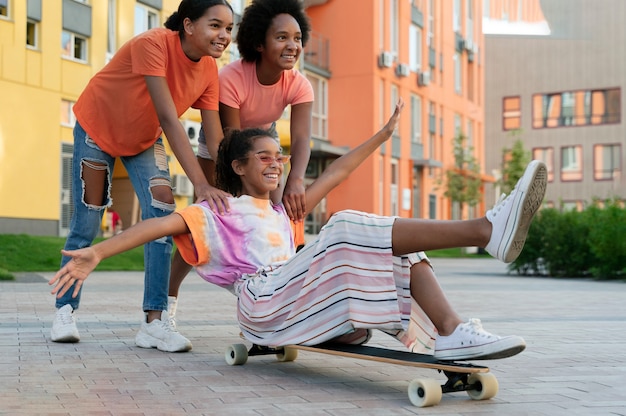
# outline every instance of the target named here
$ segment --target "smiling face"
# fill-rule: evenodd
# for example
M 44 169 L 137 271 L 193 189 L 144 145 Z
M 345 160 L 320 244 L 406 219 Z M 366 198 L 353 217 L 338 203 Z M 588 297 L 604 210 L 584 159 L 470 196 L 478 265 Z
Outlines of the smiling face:
M 214 58 L 219 58 L 230 43 L 233 26 L 233 15 L 230 9 L 224 5 L 217 5 L 207 9 L 203 16 L 193 22 L 187 18 L 184 21 L 185 34 L 182 44 L 183 49 L 186 55 L 192 60 L 196 61 L 205 56 L 210 56 Z
M 284 164 L 279 161 L 282 155 L 280 145 L 271 137 L 264 136 L 255 139 L 251 151 L 247 154 L 245 159 L 232 161 L 232 167 L 236 174 L 240 177 L 242 185 L 242 194 L 251 196 L 261 199 L 269 199 L 270 192 L 278 188 L 284 171 Z
M 288 14 L 280 14 L 275 16 L 270 27 L 267 31 L 264 45 L 258 47 L 262 55 L 261 64 L 278 68 L 281 70 L 288 70 L 294 67 L 302 51 L 302 35 L 300 27 L 295 18 Z

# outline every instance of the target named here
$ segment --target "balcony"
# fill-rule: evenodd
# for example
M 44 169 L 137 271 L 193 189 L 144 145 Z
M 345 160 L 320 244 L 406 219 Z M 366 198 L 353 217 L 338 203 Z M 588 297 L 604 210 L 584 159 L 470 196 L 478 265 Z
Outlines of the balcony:
M 325 77 L 330 77 L 330 41 L 322 35 L 311 31 L 309 39 L 305 48 L 304 49 L 303 60 L 304 68 Z

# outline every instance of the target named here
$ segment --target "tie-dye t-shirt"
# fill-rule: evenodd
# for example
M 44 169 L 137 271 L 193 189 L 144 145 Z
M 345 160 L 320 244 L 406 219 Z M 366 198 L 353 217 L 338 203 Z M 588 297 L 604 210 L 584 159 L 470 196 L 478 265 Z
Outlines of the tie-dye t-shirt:
M 257 199 L 247 195 L 229 199 L 230 213 L 221 214 L 212 211 L 206 202 L 191 205 L 179 212 L 190 229 L 190 234 L 179 235 L 174 237 L 177 247 L 187 263 L 196 267 L 197 273 L 207 281 L 229 289 L 244 274 L 253 274 L 266 267 L 280 264 L 292 257 L 295 252 L 291 224 L 282 204 L 274 204 L 269 200 Z

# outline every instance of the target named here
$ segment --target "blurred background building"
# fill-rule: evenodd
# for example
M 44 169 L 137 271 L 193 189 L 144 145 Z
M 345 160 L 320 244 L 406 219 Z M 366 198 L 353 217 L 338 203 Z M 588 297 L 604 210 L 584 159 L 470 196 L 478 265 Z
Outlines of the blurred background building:
M 544 0 L 538 1 L 516 0 L 505 1 L 485 0 L 485 97 L 485 150 L 486 171 L 499 178 L 504 161 L 502 149 L 511 147 L 515 139 L 520 139 L 533 158 L 545 161 L 548 167 L 549 181 L 546 197 L 547 205 L 563 209 L 582 209 L 595 199 L 615 198 L 626 201 L 626 179 L 624 171 L 626 140 L 624 121 L 623 92 L 626 85 L 626 31 L 624 25 L 626 3 L 622 0 Z M 500 192 L 488 186 L 486 196 L 488 205 L 493 203 Z

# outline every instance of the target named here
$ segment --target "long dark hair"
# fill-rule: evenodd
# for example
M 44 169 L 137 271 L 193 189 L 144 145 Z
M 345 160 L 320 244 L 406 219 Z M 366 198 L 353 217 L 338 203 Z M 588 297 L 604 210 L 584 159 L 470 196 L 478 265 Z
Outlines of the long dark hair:
M 205 14 L 206 10 L 217 5 L 226 5 L 233 13 L 233 10 L 230 4 L 227 0 L 182 0 L 177 11 L 172 14 L 165 22 L 165 27 L 171 30 L 179 32 L 180 37 L 184 38 L 184 31 L 183 22 L 185 18 L 189 18 L 193 22 L 194 22 Z
M 249 128 L 242 130 L 230 130 L 219 144 L 216 165 L 216 177 L 217 187 L 235 196 L 240 196 L 243 188 L 240 176 L 235 173 L 232 167 L 232 162 L 236 160 L 244 160 L 252 149 L 255 140 L 262 137 L 272 137 L 271 133 L 266 130 L 258 128 Z
M 236 40 L 239 52 L 243 60 L 249 62 L 255 62 L 261 59 L 261 53 L 256 49 L 260 46 L 265 44 L 265 40 L 266 34 L 272 23 L 274 17 L 280 14 L 289 14 L 298 22 L 302 35 L 302 43 L 304 47 L 308 41 L 311 28 L 308 17 L 304 11 L 302 2 L 299 0 L 253 0 L 251 4 L 245 9 L 241 21 L 238 26 Z

